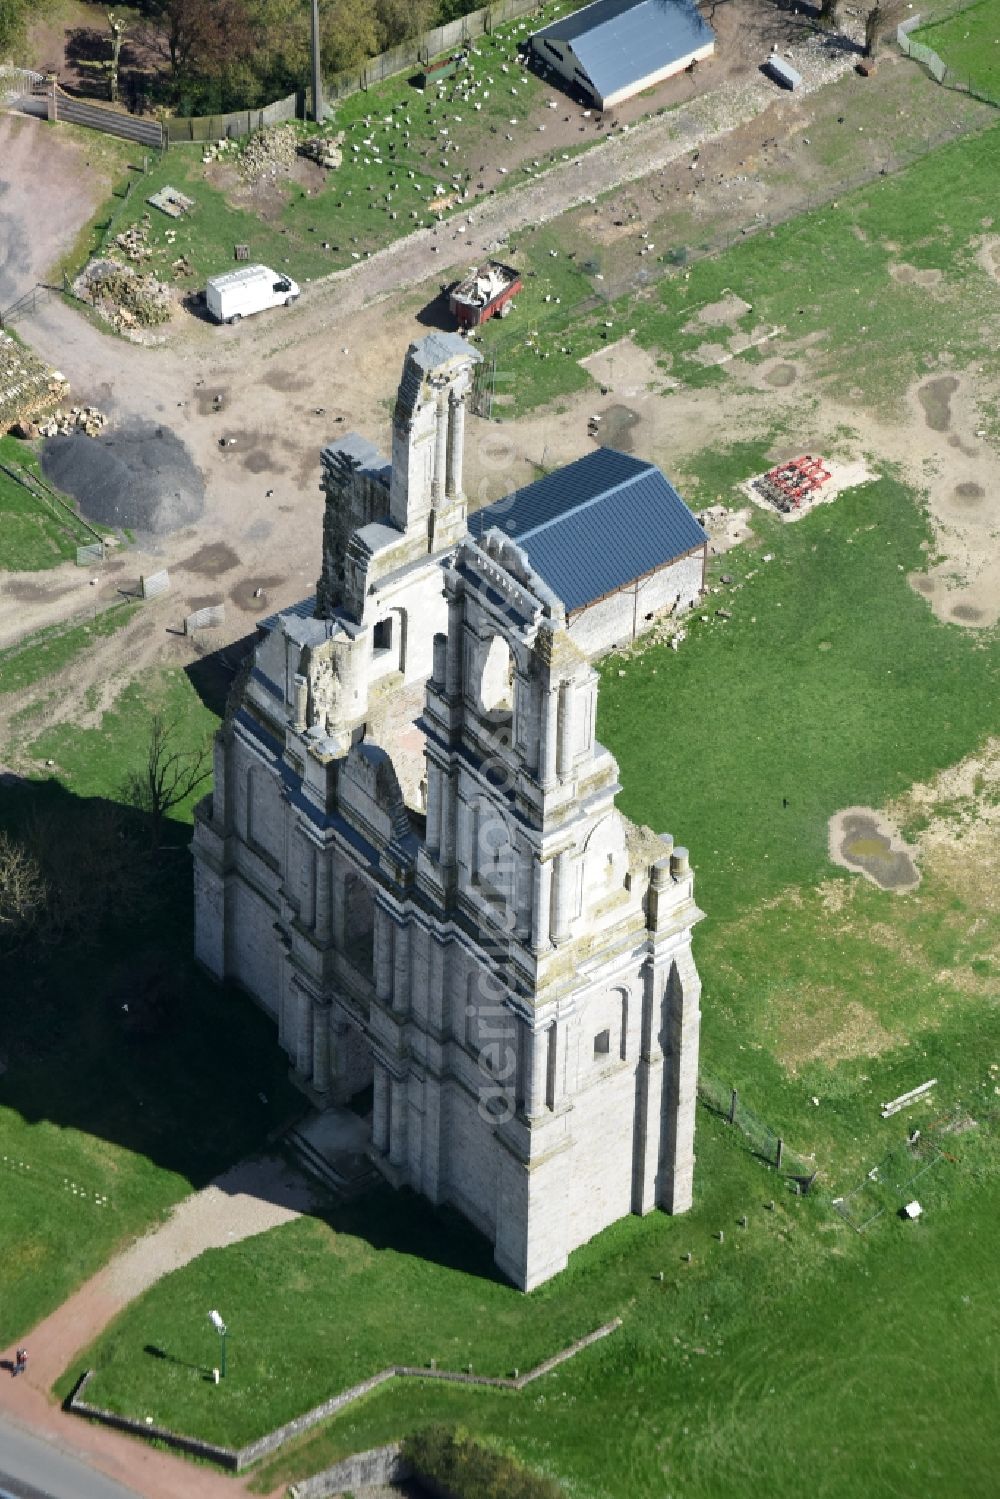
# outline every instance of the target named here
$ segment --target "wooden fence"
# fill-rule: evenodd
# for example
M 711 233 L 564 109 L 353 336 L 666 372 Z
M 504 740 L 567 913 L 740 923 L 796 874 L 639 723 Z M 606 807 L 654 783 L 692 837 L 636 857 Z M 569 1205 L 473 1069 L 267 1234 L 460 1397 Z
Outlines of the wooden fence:
M 266 126 L 304 116 L 305 92 L 297 92 L 261 108 L 232 112 L 225 115 L 182 118 L 171 118 L 165 121 L 166 136 L 169 143 L 204 142 L 247 135 Z
M 101 131 L 130 141 L 136 144 L 161 150 L 165 147 L 166 139 L 164 128 L 160 121 L 133 115 L 106 104 L 77 98 L 66 93 L 54 78 L 43 86 L 47 95 L 49 119 L 63 121 Z
M 543 7 L 542 0 L 496 0 L 492 3 L 444 25 L 436 27 L 411 40 L 368 60 L 361 69 L 342 73 L 324 83 L 324 97 L 331 103 L 368 88 L 411 67 L 415 67 L 443 53 L 459 49 L 506 22 L 527 15 L 537 14 Z

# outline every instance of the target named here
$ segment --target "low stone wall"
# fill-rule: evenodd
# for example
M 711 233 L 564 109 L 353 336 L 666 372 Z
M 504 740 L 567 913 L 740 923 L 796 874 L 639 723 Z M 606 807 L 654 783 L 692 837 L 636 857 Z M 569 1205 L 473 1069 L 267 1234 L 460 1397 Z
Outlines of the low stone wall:
M 518 1391 L 619 1328 L 622 1319 L 614 1318 L 525 1373 L 511 1377 L 494 1377 L 470 1373 L 405 1366 L 390 1366 L 333 1397 L 261 1438 L 238 1449 L 226 1448 L 127 1417 L 90 1404 L 82 1398 L 94 1371 L 86 1371 L 67 1403 L 68 1411 L 134 1435 L 160 1441 L 166 1445 L 218 1464 L 231 1471 L 240 1472 L 385 1383 L 397 1377 L 444 1381 Z M 316 1490 L 317 1494 L 336 1493 L 334 1488 Z
M 411 1467 L 402 1456 L 400 1444 L 396 1443 L 357 1454 L 291 1487 L 289 1492 L 293 1499 L 327 1499 L 361 1487 L 401 1483 L 413 1476 Z
M 70 1397 L 67 1406 L 68 1410 L 118 1430 L 154 1441 L 159 1441 L 172 1448 L 215 1463 L 232 1471 L 239 1471 L 239 1452 L 176 1433 L 168 1429 L 136 1420 L 88 1403 L 82 1397 L 94 1371 L 89 1369 L 83 1376 Z

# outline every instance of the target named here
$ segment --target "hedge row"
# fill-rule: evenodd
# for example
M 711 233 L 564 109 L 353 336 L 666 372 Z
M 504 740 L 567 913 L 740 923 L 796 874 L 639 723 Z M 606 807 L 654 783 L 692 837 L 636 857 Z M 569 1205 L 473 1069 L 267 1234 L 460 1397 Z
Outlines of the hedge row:
M 445 1499 L 565 1499 L 565 1492 L 559 1484 L 550 1478 L 533 1473 L 511 1458 L 481 1445 L 463 1432 L 442 1426 L 434 1426 L 410 1435 L 403 1443 L 403 1457 L 408 1461 L 419 1478 Z

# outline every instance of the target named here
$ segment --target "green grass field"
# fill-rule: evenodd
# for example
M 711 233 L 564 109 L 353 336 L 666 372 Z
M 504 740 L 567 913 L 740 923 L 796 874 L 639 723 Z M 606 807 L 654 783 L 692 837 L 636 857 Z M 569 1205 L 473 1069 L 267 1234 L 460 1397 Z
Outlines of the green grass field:
M 995 213 L 1000 157 L 1000 126 L 929 154 L 910 168 L 770 230 L 761 230 L 718 256 L 699 260 L 636 297 L 623 296 L 606 305 L 586 265 L 600 266 L 603 254 L 574 228 L 549 227 L 520 237 L 519 249 L 533 277 L 519 307 L 517 329 L 494 322 L 485 328 L 481 348 L 496 355 L 498 371 L 515 397 L 509 412 L 517 415 L 582 388 L 589 381 L 578 360 L 634 330 L 634 340 L 664 362 L 664 369 L 690 387 L 719 385 L 726 378 L 719 366 L 701 364 L 692 356 L 701 344 L 720 342 L 719 331 L 698 322 L 697 311 L 732 290 L 751 305 L 752 311 L 721 331 L 724 337 L 776 325 L 784 339 L 823 335 L 811 357 L 812 385 L 891 415 L 908 384 L 922 372 L 934 368 L 943 349 L 958 368 L 978 363 L 985 372 L 998 370 L 997 346 L 986 314 L 997 312 L 998 287 L 976 260 L 978 240 Z M 545 302 L 553 248 L 575 256 L 578 296 Z M 932 291 L 893 276 L 890 268 L 903 264 L 940 275 Z
M 39 942 L 0 957 L 0 1031 L 7 1070 L 0 1078 L 0 1192 L 0 1345 L 22 1334 L 104 1263 L 115 1248 L 157 1220 L 172 1203 L 263 1142 L 268 1131 L 296 1105 L 269 1023 L 196 971 L 192 956 L 188 807 L 179 808 L 157 860 L 137 867 L 143 886 L 134 907 L 75 940 L 50 948 Z M 55 776 L 3 791 L 0 824 L 15 831 L 36 818 L 53 818 L 70 828 L 116 804 L 126 770 L 141 763 L 152 710 L 183 719 L 187 744 L 197 744 L 216 724 L 179 672 L 125 692 L 98 729 L 54 727 L 33 748 L 38 757 L 57 759 Z M 147 1030 L 137 1030 L 121 1007 L 151 969 L 170 966 L 169 1006 Z M 234 1065 L 220 1072 L 216 1059 L 225 1051 Z
M 740 1088 L 741 1097 L 822 1173 L 820 1192 L 803 1200 L 704 1109 L 699 1113 L 699 1176 L 693 1215 L 622 1222 L 574 1256 L 569 1271 L 526 1300 L 492 1278 L 488 1250 L 473 1233 L 412 1198 L 383 1195 L 327 1218 L 303 1222 L 206 1258 L 164 1281 L 118 1320 L 82 1363 L 96 1367 L 94 1399 L 195 1433 L 237 1443 L 278 1423 L 395 1358 L 501 1374 L 537 1359 L 618 1313 L 625 1330 L 519 1397 L 406 1385 L 365 1402 L 268 1468 L 260 1485 L 305 1474 L 344 1453 L 440 1417 L 509 1440 L 524 1459 L 557 1474 L 576 1495 L 714 1496 L 737 1482 L 754 1492 L 852 1494 L 863 1485 L 877 1450 L 886 1495 L 924 1489 L 950 1467 L 949 1421 L 983 1427 L 965 1458 L 969 1487 L 961 1492 L 986 1494 L 992 1443 L 984 1434 L 992 1390 L 968 1375 L 968 1322 L 984 1317 L 990 1328 L 998 1283 L 986 1228 L 1000 1200 L 994 1075 L 1000 1016 L 987 998 L 1000 925 L 983 880 L 929 867 L 917 895 L 905 899 L 859 886 L 826 859 L 826 820 L 840 805 L 879 803 L 956 761 L 998 728 L 997 641 L 938 623 L 904 579 L 925 557 L 926 523 L 912 494 L 891 480 L 843 496 L 793 527 L 763 523 L 755 550 L 725 557 L 733 619 L 693 623 L 677 655 L 657 647 L 608 663 L 602 685 L 600 733 L 621 759 L 625 810 L 691 845 L 707 921 L 698 929 L 698 960 L 705 980 L 703 1067 Z M 927 1218 L 917 1227 L 890 1216 L 859 1238 L 837 1217 L 830 1200 L 865 1179 L 865 1171 L 917 1123 L 949 1156 L 919 1184 Z M 215 1354 L 202 1321 L 210 1286 L 231 1327 L 231 1375 L 217 1390 L 201 1377 Z M 878 1121 L 878 1101 L 936 1075 L 940 1082 L 930 1102 L 887 1124 Z M 735 478 L 756 454 L 712 455 L 702 471 L 712 485 Z M 948 1134 L 956 1111 L 977 1121 L 965 1134 Z M 877 1441 L 869 1412 L 876 1399 L 885 1427 Z M 987 1328 L 976 1324 L 974 1347 L 985 1348 Z
M 77 547 L 94 541 L 93 533 L 67 513 L 57 510 L 56 504 L 40 501 L 6 472 L 0 470 L 0 526 L 2 533 L 0 544 L 0 570 L 23 571 L 44 569 L 75 558 Z M 40 472 L 37 456 L 26 444 L 8 436 L 0 436 L 0 464 L 22 469 L 37 477 Z
M 134 603 L 120 602 L 98 614 L 90 622 L 73 626 L 52 626 L 20 641 L 15 647 L 0 651 L 0 694 L 21 690 L 55 674 L 98 639 L 112 634 L 126 625 L 141 606 Z
M 920 28 L 912 34 L 913 39 L 937 52 L 952 72 L 957 82 L 1000 105 L 1000 20 L 994 0 L 978 0 L 978 2 L 945 19 Z

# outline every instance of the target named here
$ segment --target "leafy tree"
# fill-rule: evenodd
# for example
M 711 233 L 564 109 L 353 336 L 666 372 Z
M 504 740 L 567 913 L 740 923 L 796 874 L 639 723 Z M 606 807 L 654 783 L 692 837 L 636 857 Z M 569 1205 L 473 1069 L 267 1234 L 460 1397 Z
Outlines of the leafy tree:
M 379 36 L 379 49 L 388 49 L 425 31 L 434 23 L 437 6 L 436 0 L 376 0 L 375 6 Z
M 901 0 L 881 0 L 867 13 L 865 27 L 865 56 L 870 59 L 874 59 L 880 42 L 889 31 L 895 29 L 905 16 L 907 8 Z
M 10 58 L 20 58 L 24 56 L 28 24 L 42 15 L 50 7 L 50 0 L 0 0 L 0 61 Z

